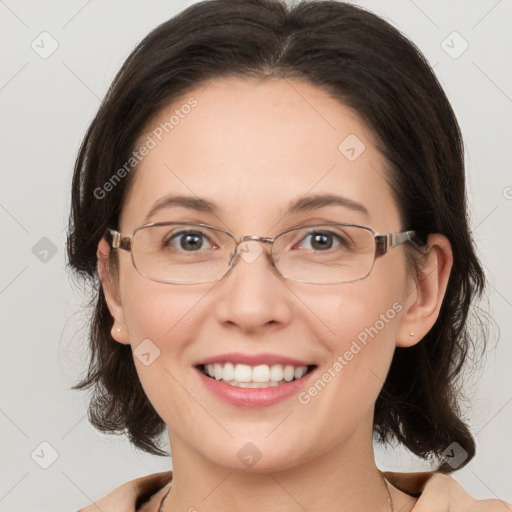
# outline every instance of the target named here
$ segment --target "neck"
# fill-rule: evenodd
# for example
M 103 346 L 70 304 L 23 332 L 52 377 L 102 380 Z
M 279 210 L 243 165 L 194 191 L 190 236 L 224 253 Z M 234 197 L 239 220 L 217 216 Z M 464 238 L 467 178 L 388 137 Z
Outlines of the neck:
M 256 466 L 249 471 L 218 465 L 203 457 L 174 434 L 170 434 L 173 468 L 173 478 L 172 491 L 166 501 L 165 511 L 180 510 L 211 512 L 222 510 L 239 510 L 245 512 L 254 512 L 264 510 L 268 512 L 300 512 L 321 510 L 325 512 L 357 511 L 390 512 L 389 494 L 384 479 L 375 464 L 372 439 L 363 444 L 357 439 L 351 439 L 325 453 L 309 458 L 306 462 L 287 468 L 261 465 L 256 473 Z M 411 499 L 390 486 L 395 511 L 408 512 L 412 506 Z

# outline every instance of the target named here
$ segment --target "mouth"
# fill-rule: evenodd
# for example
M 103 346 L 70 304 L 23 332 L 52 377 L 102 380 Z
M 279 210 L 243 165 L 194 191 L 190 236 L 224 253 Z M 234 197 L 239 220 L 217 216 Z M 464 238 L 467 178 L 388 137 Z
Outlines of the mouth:
M 303 378 L 315 369 L 318 365 L 307 365 L 299 366 L 275 364 L 271 365 L 261 364 L 252 366 L 244 364 L 236 364 L 229 362 L 224 363 L 202 364 L 197 365 L 196 368 L 200 371 L 208 378 L 219 381 L 231 386 L 242 388 L 264 388 L 280 386 L 299 380 Z

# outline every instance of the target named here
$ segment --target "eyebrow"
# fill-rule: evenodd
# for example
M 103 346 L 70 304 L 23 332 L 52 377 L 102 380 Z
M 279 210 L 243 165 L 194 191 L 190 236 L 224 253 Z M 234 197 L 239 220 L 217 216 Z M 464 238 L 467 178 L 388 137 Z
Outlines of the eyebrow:
M 361 213 L 367 217 L 369 216 L 368 210 L 360 203 L 345 197 L 331 194 L 316 194 L 303 197 L 293 200 L 288 203 L 285 215 L 313 211 L 325 207 L 335 205 L 342 206 L 348 209 Z M 215 203 L 206 199 L 195 196 L 179 195 L 170 195 L 157 200 L 148 213 L 146 220 L 147 221 L 160 210 L 173 207 L 180 207 L 204 213 L 219 215 L 221 210 Z
M 286 212 L 288 214 L 298 213 L 316 210 L 327 206 L 338 205 L 361 213 L 368 217 L 369 213 L 364 205 L 348 198 L 331 194 L 317 194 L 315 195 L 306 196 L 294 201 L 291 201 Z

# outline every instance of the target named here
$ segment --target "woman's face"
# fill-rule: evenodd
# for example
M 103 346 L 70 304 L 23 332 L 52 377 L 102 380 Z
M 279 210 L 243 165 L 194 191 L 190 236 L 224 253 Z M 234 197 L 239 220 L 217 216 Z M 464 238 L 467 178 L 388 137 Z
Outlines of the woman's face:
M 119 251 L 118 303 L 113 334 L 117 341 L 131 344 L 137 371 L 147 396 L 168 427 L 173 453 L 184 452 L 225 467 L 261 471 L 285 469 L 330 452 L 335 458 L 341 449 L 358 457 L 371 446 L 373 408 L 388 371 L 395 346 L 403 334 L 403 315 L 415 283 L 407 273 L 403 246 L 377 259 L 368 278 L 350 283 L 329 285 L 299 283 L 284 279 L 271 266 L 267 244 L 258 256 L 257 242 L 249 242 L 256 259 L 240 259 L 229 275 L 221 281 L 193 285 L 163 284 L 146 279 L 136 271 L 127 252 Z M 263 83 L 234 79 L 218 79 L 205 86 L 192 91 L 160 114 L 140 139 L 140 146 L 150 135 L 156 144 L 140 163 L 122 213 L 120 229 L 125 236 L 146 222 L 191 221 L 212 224 L 237 236 L 254 235 L 273 237 L 286 229 L 304 224 L 335 222 L 363 224 L 382 234 L 401 230 L 400 215 L 385 178 L 384 161 L 373 145 L 369 131 L 353 112 L 312 85 L 296 81 L 273 79 Z M 277 400 L 247 402 L 225 399 L 226 383 L 218 394 L 213 392 L 196 364 L 216 356 L 234 363 L 239 355 L 259 355 L 272 366 L 270 355 L 317 367 L 293 385 L 293 391 Z M 287 214 L 288 205 L 300 199 L 323 194 L 336 195 L 360 204 L 368 211 L 338 204 Z M 155 210 L 153 206 L 172 194 L 204 199 L 217 206 L 215 214 L 169 204 Z M 181 112 L 168 134 L 153 130 Z M 235 388 L 240 393 L 263 396 L 262 389 Z M 180 110 L 191 96 L 198 102 L 193 108 Z M 266 389 L 270 396 L 279 386 Z

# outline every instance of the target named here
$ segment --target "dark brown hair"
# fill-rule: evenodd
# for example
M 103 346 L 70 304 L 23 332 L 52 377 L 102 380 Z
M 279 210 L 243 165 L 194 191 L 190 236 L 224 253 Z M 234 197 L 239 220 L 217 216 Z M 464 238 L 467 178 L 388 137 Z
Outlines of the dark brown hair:
M 438 320 L 422 341 L 411 348 L 397 348 L 387 378 L 375 406 L 374 431 L 379 442 L 399 441 L 419 457 L 437 460 L 442 471 L 449 472 L 453 469 L 442 461 L 442 452 L 455 441 L 469 454 L 462 468 L 475 454 L 475 441 L 461 417 L 457 380 L 470 349 L 475 343 L 467 322 L 473 301 L 483 293 L 485 282 L 468 226 L 462 137 L 453 110 L 434 73 L 419 50 L 395 28 L 381 18 L 361 8 L 335 1 L 309 1 L 290 6 L 279 0 L 212 0 L 196 3 L 152 31 L 132 52 L 115 78 L 82 143 L 75 165 L 67 252 L 72 269 L 94 282 L 94 311 L 90 333 L 91 357 L 87 376 L 74 389 L 94 388 L 89 410 L 90 422 L 102 432 L 125 433 L 134 445 L 147 452 L 166 456 L 157 443 L 166 426 L 147 398 L 137 376 L 130 346 L 115 342 L 110 333 L 112 321 L 96 272 L 96 248 L 107 227 L 117 228 L 123 201 L 135 171 L 112 185 L 106 194 L 104 185 L 128 161 L 145 126 L 158 112 L 193 88 L 217 77 L 231 76 L 264 80 L 271 77 L 303 80 L 325 90 L 342 103 L 354 109 L 375 135 L 375 144 L 388 163 L 387 175 L 403 220 L 402 228 L 446 235 L 452 246 L 454 262 Z M 418 269 L 422 248 L 408 243 L 408 255 Z

